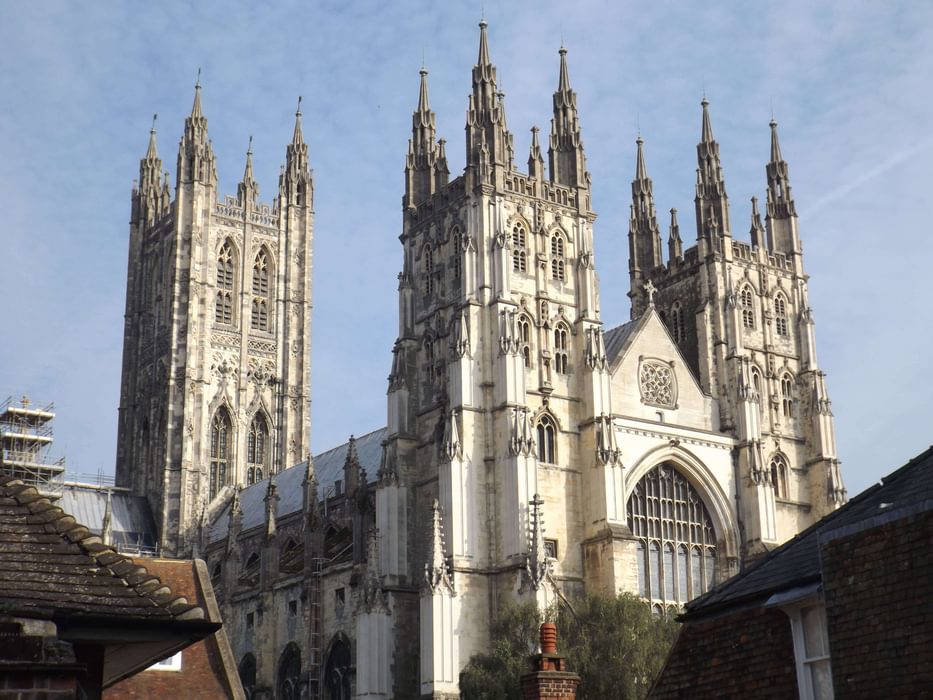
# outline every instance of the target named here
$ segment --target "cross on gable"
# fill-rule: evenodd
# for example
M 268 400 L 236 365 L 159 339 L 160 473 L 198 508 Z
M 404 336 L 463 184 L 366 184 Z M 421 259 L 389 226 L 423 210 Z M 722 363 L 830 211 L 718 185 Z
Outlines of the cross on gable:
M 643 285 L 643 286 L 648 295 L 648 301 L 649 305 L 653 305 L 653 297 L 657 289 L 653 284 L 651 280 L 650 280 Z

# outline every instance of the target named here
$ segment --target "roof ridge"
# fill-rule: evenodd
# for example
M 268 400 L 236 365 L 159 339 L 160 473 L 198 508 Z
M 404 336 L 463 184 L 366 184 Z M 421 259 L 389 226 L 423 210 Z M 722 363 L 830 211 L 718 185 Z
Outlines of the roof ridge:
M 76 545 L 96 564 L 104 569 L 109 575 L 122 580 L 128 587 L 155 606 L 163 609 L 174 618 L 187 620 L 206 619 L 204 612 L 199 606 L 189 604 L 186 598 L 174 594 L 158 577 L 151 575 L 145 567 L 107 545 L 96 535 L 31 485 L 8 475 L 0 476 L 0 488 L 33 516 L 40 516 L 43 527 L 48 534 L 55 534 Z

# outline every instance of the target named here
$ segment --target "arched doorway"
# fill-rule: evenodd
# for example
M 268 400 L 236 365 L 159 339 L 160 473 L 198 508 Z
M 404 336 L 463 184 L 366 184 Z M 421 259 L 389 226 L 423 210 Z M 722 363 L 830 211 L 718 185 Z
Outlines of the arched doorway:
M 326 660 L 324 680 L 325 700 L 351 700 L 351 681 L 350 677 L 351 655 L 348 641 L 341 636 L 335 639 L 332 643 Z
M 246 696 L 246 700 L 251 700 L 255 688 L 256 680 L 256 661 L 254 656 L 248 653 L 242 659 L 238 667 L 238 674 Z
M 277 693 L 276 697 L 280 700 L 297 700 L 301 697 L 300 692 L 301 664 L 300 651 L 296 644 L 288 643 L 280 658 L 276 683 Z

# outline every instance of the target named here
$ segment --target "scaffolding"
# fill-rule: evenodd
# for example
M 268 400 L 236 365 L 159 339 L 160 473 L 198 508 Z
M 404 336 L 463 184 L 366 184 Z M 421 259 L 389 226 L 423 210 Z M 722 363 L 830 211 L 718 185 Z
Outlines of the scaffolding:
M 16 402 L 11 396 L 0 405 L 0 474 L 11 476 L 37 488 L 41 494 L 53 498 L 60 496 L 64 482 L 65 466 L 64 457 L 52 462 L 48 457 L 53 438 L 52 422 L 55 416 L 53 404 L 34 408 L 26 395 Z

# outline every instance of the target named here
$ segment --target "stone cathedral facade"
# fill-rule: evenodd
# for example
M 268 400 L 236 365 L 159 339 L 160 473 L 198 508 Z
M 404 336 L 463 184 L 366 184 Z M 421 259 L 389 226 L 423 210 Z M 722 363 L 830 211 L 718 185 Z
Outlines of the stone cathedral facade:
M 391 353 L 386 426 L 307 460 L 310 303 L 311 181 L 299 118 L 274 205 L 259 205 L 249 163 L 237 197 L 219 201 L 199 95 L 182 139 L 175 201 L 171 201 L 152 142 L 134 195 L 118 467 L 120 480 L 150 498 L 164 550 L 206 558 L 247 693 L 253 698 L 457 698 L 459 673 L 472 654 L 487 650 L 490 620 L 505 603 L 534 599 L 542 608 L 588 591 L 632 591 L 661 611 L 678 606 L 740 570 L 742 563 L 787 539 L 845 501 L 824 374 L 818 366 L 797 218 L 786 163 L 772 122 L 764 211 L 752 199 L 749 243 L 734 238 L 724 177 L 707 102 L 703 99 L 696 188 L 696 245 L 684 247 L 676 212 L 672 210 L 665 257 L 643 142 L 637 140 L 629 231 L 631 320 L 614 327 L 603 322 L 593 242 L 595 218 L 577 105 L 562 47 L 548 142 L 534 127 L 526 171 L 519 171 L 483 21 L 467 110 L 465 170 L 451 179 L 423 71 L 405 167 L 398 335 Z

